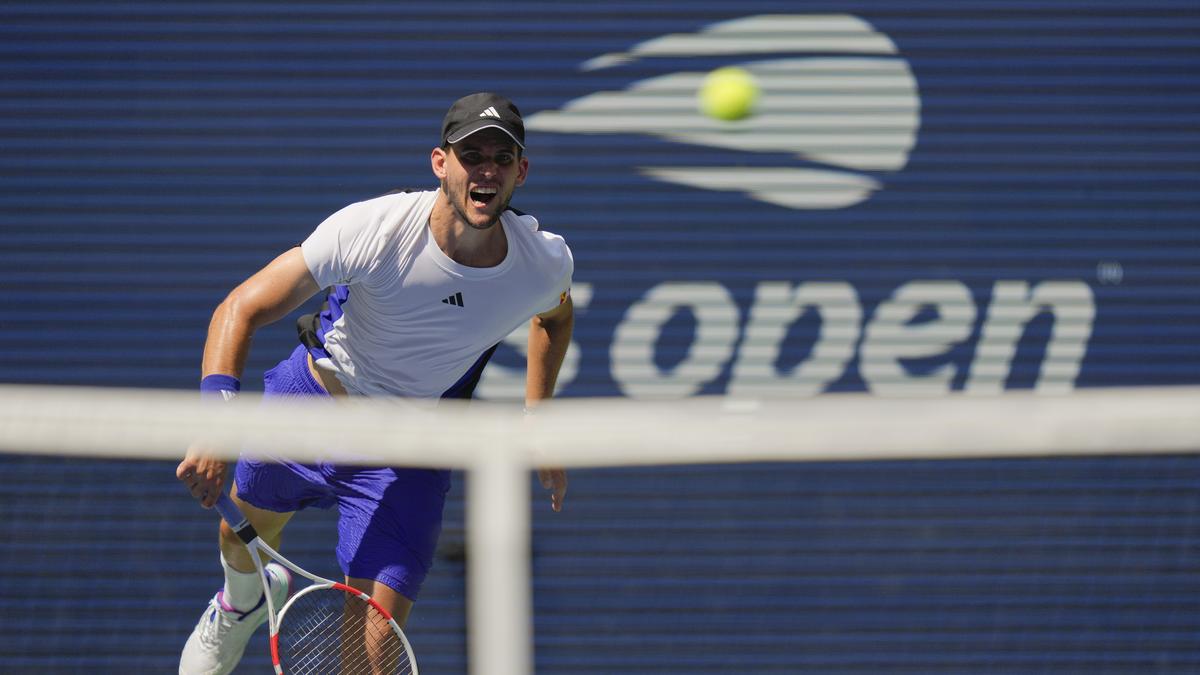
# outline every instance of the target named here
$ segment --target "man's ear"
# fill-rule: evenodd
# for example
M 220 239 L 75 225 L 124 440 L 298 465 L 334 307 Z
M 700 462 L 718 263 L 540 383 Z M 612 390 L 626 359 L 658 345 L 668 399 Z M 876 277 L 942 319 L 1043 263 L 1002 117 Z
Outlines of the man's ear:
M 528 157 L 522 156 L 519 161 L 518 175 L 516 183 L 516 186 L 522 186 L 526 180 L 528 174 L 529 164 Z
M 440 181 L 444 181 L 447 176 L 446 167 L 447 155 L 447 151 L 440 147 L 435 147 L 431 153 L 431 168 L 434 175 Z

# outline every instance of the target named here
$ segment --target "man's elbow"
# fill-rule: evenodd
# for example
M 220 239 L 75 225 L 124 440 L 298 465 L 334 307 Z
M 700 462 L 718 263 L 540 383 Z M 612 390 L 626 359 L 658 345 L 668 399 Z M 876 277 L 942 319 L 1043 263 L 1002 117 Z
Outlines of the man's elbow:
M 265 313 L 259 303 L 255 302 L 253 294 L 242 284 L 229 293 L 214 311 L 213 320 L 231 322 L 249 326 L 253 329 L 260 327 L 264 320 Z

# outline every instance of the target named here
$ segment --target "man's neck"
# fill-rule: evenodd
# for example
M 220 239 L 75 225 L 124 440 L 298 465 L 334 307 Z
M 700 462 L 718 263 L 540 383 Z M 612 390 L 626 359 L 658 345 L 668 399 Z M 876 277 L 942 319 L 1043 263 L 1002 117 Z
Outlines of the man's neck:
M 467 267 L 484 268 L 498 266 L 505 258 L 508 250 L 507 239 L 499 219 L 491 226 L 485 229 L 478 229 L 470 226 L 461 219 L 448 201 L 444 192 L 440 191 L 430 216 L 429 227 L 435 242 L 448 257 L 458 263 Z

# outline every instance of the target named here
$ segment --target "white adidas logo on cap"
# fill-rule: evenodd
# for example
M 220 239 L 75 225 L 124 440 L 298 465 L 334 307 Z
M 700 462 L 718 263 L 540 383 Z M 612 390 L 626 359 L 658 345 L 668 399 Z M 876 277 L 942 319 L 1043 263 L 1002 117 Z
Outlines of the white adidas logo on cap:
M 491 117 L 500 118 L 499 114 L 494 107 L 489 107 L 485 110 L 479 114 L 479 117 Z

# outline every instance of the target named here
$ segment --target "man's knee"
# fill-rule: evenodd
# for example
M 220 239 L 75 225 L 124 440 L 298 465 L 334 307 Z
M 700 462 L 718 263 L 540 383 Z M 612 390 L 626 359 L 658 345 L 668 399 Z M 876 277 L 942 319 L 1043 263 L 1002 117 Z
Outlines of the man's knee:
M 385 609 L 402 628 L 404 627 L 414 602 L 382 582 L 377 580 L 347 577 L 346 584 L 368 594 Z

